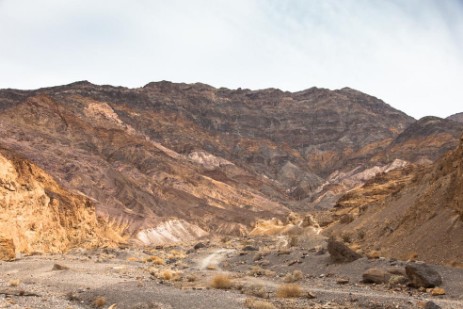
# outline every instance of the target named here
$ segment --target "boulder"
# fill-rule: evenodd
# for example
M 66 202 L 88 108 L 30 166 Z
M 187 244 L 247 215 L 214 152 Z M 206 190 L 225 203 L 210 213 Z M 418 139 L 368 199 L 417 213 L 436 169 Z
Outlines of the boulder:
M 342 243 L 332 239 L 330 239 L 329 241 L 328 239 L 328 244 L 327 249 L 331 257 L 331 258 L 334 262 L 343 263 L 351 262 L 361 258 L 361 255 L 360 255 Z
M 16 256 L 15 251 L 15 247 L 14 243 L 12 239 L 0 238 L 0 260 L 7 261 L 11 261 L 15 260 Z
M 363 282 L 366 283 L 374 283 L 379 284 L 388 283 L 390 278 L 391 278 L 391 274 L 386 271 L 386 270 L 378 268 L 371 268 L 367 270 L 362 274 Z
M 430 266 L 426 264 L 417 264 L 409 264 L 405 266 L 406 273 L 411 283 L 411 285 L 417 288 L 423 287 L 426 288 L 431 288 L 442 284 L 442 279 L 438 272 Z

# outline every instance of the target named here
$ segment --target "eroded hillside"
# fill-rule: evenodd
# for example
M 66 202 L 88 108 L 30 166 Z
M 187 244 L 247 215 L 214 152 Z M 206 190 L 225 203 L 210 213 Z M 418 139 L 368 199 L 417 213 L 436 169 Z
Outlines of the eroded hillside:
M 433 166 L 403 169 L 396 172 L 378 177 L 366 185 L 345 195 L 340 201 L 336 213 L 341 219 L 330 228 L 330 232 L 362 248 L 366 253 L 374 251 L 381 255 L 390 256 L 405 259 L 416 258 L 437 263 L 445 263 L 460 267 L 463 257 L 463 136 L 458 148 L 439 159 Z

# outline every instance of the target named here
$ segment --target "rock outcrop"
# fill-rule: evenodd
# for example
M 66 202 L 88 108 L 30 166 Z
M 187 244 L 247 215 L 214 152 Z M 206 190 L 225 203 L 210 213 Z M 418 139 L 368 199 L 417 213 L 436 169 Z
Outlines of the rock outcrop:
M 61 187 L 49 175 L 32 163 L 27 161 L 8 151 L 0 150 L 0 229 L 1 233 L 0 250 L 0 260 L 12 260 L 19 254 L 44 253 L 61 253 L 75 247 L 91 248 L 100 247 L 114 247 L 125 243 L 124 227 L 109 223 L 103 218 L 97 217 L 94 204 L 90 199 L 81 194 L 68 192 Z

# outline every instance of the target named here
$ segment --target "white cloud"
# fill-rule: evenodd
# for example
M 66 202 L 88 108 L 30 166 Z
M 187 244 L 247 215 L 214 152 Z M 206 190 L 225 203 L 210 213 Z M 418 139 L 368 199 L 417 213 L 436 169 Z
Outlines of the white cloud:
M 77 80 L 87 79 L 93 82 L 137 87 L 149 82 L 163 79 L 181 82 L 204 82 L 216 86 L 258 88 L 275 87 L 291 90 L 299 90 L 313 86 L 336 88 L 349 86 L 379 97 L 394 106 L 416 117 L 432 114 L 442 116 L 463 111 L 463 95 L 459 88 L 463 77 L 463 6 L 458 0 L 437 1 L 425 0 L 394 1 L 340 0 L 311 1 L 241 0 L 154 1 L 142 0 L 135 1 L 123 0 L 104 1 L 76 0 L 61 1 L 57 0 L 2 0 L 0 6 L 0 87 L 33 88 L 67 83 Z

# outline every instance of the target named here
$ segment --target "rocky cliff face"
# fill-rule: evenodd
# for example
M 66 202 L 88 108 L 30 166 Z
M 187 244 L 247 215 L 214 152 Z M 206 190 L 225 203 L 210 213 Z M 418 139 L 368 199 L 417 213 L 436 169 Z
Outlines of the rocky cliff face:
M 338 204 L 338 208 L 335 212 L 339 218 L 349 216 L 351 220 L 340 220 L 329 229 L 340 237 L 346 234 L 366 251 L 379 251 L 381 255 L 403 258 L 417 258 L 437 263 L 443 263 L 461 266 L 463 254 L 463 136 L 458 148 L 444 156 L 431 166 L 411 167 L 378 177 L 371 181 L 366 185 L 344 196 Z
M 98 247 L 118 246 L 126 242 L 126 236 L 124 236 L 124 226 L 117 225 L 97 216 L 93 202 L 82 194 L 72 193 L 63 189 L 46 173 L 35 165 L 6 150 L 0 150 L 0 157 L 0 238 L 3 239 L 0 254 L 0 259 L 11 259 L 20 254 L 43 253 L 61 253 L 75 247 L 91 248 Z
M 410 145 L 420 138 L 413 129 L 408 135 L 410 125 L 418 126 L 413 119 L 376 98 L 348 88 L 333 91 L 315 88 L 293 93 L 272 89 L 259 90 L 214 88 L 203 84 L 176 84 L 168 82 L 151 83 L 139 89 L 94 85 L 85 81 L 68 85 L 31 91 L 0 90 L 0 139 L 3 146 L 24 156 L 52 175 L 66 189 L 79 191 L 92 198 L 99 213 L 129 226 L 131 232 L 143 243 L 153 243 L 157 239 L 179 239 L 204 235 L 211 232 L 240 234 L 247 233 L 256 220 L 284 216 L 292 209 L 306 210 L 310 207 L 331 207 L 344 192 L 362 184 L 379 173 L 409 164 L 402 160 L 434 159 L 440 153 L 442 144 L 434 139 L 444 133 L 449 146 L 452 142 L 453 126 L 437 132 L 425 130 L 421 144 L 428 148 L 423 155 L 412 155 L 417 150 L 410 146 L 402 152 L 401 144 Z

